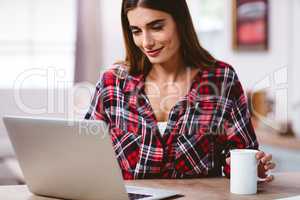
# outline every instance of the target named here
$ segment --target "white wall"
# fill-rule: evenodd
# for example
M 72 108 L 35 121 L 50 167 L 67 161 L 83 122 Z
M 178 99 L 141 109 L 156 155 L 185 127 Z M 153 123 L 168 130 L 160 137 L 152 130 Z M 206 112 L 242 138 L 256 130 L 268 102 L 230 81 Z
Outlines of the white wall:
M 289 91 L 290 95 L 291 101 L 290 99 L 291 104 L 290 111 L 291 109 L 290 115 L 293 122 L 294 122 L 293 125 L 298 134 L 299 137 L 300 135 L 300 96 L 299 87 L 300 63 L 299 55 L 300 49 L 300 16 L 300 1 L 298 0 L 293 0 L 292 8 L 291 12 L 293 16 L 292 25 L 292 36 L 293 40 L 290 42 L 291 46 L 291 67 L 289 75 L 290 79 L 289 78 L 291 87 L 292 85 L 290 92 Z
M 293 2 L 284 0 L 270 0 L 269 15 L 269 50 L 260 52 L 237 52 L 232 49 L 232 0 L 226 0 L 224 11 L 224 28 L 223 32 L 218 33 L 217 41 L 212 42 L 213 38 L 204 34 L 202 38 L 200 33 L 200 41 L 203 38 L 204 46 L 216 55 L 214 56 L 233 65 L 236 70 L 243 85 L 246 90 L 256 91 L 260 89 L 267 89 L 270 96 L 274 97 L 275 103 L 274 114 L 270 123 L 277 121 L 283 122 L 289 119 L 288 113 L 290 104 L 288 103 L 293 98 L 287 96 L 288 88 L 292 90 L 293 83 L 291 81 L 289 86 L 287 81 L 292 79 L 288 76 L 292 70 L 292 54 L 291 43 L 294 42 L 291 33 L 293 26 L 292 22 L 293 16 L 291 11 L 293 7 Z
M 227 0 L 226 8 L 225 23 L 225 29 L 223 39 L 224 50 L 220 56 L 224 60 L 232 64 L 237 70 L 241 80 L 246 88 L 252 88 L 252 86 L 256 84 L 256 82 L 262 79 L 271 72 L 277 69 L 288 65 L 288 54 L 287 49 L 289 48 L 288 43 L 289 33 L 288 21 L 290 17 L 289 14 L 288 4 L 286 0 L 270 0 L 270 30 L 269 51 L 265 52 L 260 52 L 256 53 L 252 52 L 248 53 L 238 52 L 234 52 L 231 45 L 232 43 L 231 37 L 232 33 L 232 25 L 231 20 L 232 16 L 231 7 L 231 0 Z
M 101 19 L 100 20 L 101 24 L 99 29 L 100 29 L 102 37 L 101 40 L 102 53 L 101 57 L 102 57 L 101 67 L 107 68 L 117 60 L 123 60 L 125 55 L 123 50 L 124 48 L 122 32 L 121 23 L 121 0 L 115 0 L 111 1 L 100 1 L 101 11 L 100 15 Z

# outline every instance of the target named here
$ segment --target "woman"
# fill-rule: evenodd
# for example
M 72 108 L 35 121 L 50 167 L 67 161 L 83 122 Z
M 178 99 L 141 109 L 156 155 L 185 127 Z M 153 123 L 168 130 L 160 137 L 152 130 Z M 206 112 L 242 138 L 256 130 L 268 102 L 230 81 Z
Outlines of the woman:
M 113 145 L 124 179 L 151 178 L 186 178 L 222 175 L 222 167 L 225 175 L 229 176 L 230 149 L 241 148 L 258 149 L 258 143 L 251 123 L 246 101 L 241 85 L 233 68 L 229 65 L 215 59 L 205 50 L 199 44 L 188 8 L 185 0 L 152 0 L 123 0 L 121 16 L 126 52 L 126 61 L 114 65 L 111 69 L 105 72 L 97 85 L 95 95 L 85 119 L 105 120 L 109 125 Z M 260 160 L 259 177 L 266 177 L 266 172 L 275 167 L 271 156 L 261 151 L 257 154 L 257 159 Z M 271 181 L 274 176 L 268 176 L 265 181 Z

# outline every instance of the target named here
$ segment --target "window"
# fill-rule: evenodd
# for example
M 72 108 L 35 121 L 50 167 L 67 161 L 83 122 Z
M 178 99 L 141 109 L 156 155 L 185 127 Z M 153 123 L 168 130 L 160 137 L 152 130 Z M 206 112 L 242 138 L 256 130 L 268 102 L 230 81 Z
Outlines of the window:
M 23 88 L 44 88 L 52 86 L 61 80 L 72 83 L 73 79 L 75 59 L 76 18 L 76 0 L 0 0 L 0 84 L 0 88 L 13 88 L 16 83 Z
M 205 48 L 216 57 L 222 59 L 224 56 L 224 51 L 226 43 L 223 41 L 226 41 L 226 37 L 225 32 L 229 28 L 225 27 L 226 21 L 226 9 L 229 9 L 227 1 L 217 0 L 187 0 L 188 5 L 190 9 L 193 20 L 194 25 L 198 35 L 201 45 Z
M 199 32 L 204 32 L 219 31 L 223 29 L 224 23 L 224 13 L 225 3 L 224 1 L 216 0 L 187 0 L 188 5 L 191 12 L 191 13 L 195 27 Z

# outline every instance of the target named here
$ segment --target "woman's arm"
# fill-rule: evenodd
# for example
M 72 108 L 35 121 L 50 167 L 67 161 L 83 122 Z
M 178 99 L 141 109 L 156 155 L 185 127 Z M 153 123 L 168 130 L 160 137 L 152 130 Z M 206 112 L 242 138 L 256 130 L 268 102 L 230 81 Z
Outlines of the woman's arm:
M 232 68 L 233 77 L 233 81 L 229 83 L 227 88 L 229 93 L 229 98 L 232 104 L 230 113 L 227 116 L 226 123 L 227 121 L 226 130 L 227 144 L 225 149 L 226 159 L 224 170 L 225 175 L 228 177 L 230 176 L 230 155 L 229 151 L 232 149 L 258 149 L 258 144 L 254 129 L 251 122 L 251 118 L 248 106 L 246 97 L 240 82 L 236 74 Z M 265 181 L 273 181 L 273 176 L 267 177 L 266 172 L 271 169 L 275 168 L 275 163 L 271 162 L 272 158 L 272 154 L 266 154 L 260 150 L 257 154 L 257 158 L 260 162 L 258 170 L 258 174 L 260 178 L 266 178 Z
M 103 94 L 105 89 L 104 86 L 105 79 L 104 81 L 104 76 L 101 76 L 101 77 L 97 84 L 96 83 L 96 88 L 94 94 L 89 108 L 84 118 L 87 120 L 102 120 L 108 123 L 108 118 L 106 112 L 105 114 L 104 105 L 104 100 L 103 102 L 104 96 Z

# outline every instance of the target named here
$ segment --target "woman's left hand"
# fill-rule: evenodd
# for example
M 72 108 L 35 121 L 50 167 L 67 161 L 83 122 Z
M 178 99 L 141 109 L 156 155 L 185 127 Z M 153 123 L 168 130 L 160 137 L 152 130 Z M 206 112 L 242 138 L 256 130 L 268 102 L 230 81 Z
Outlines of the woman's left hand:
M 272 175 L 268 175 L 267 172 L 272 169 L 274 169 L 276 165 L 274 164 L 276 163 L 272 162 L 272 155 L 270 154 L 265 153 L 262 151 L 260 151 L 256 153 L 256 157 L 259 162 L 258 169 L 258 177 L 264 180 L 258 182 L 270 182 L 274 180 L 274 176 Z

